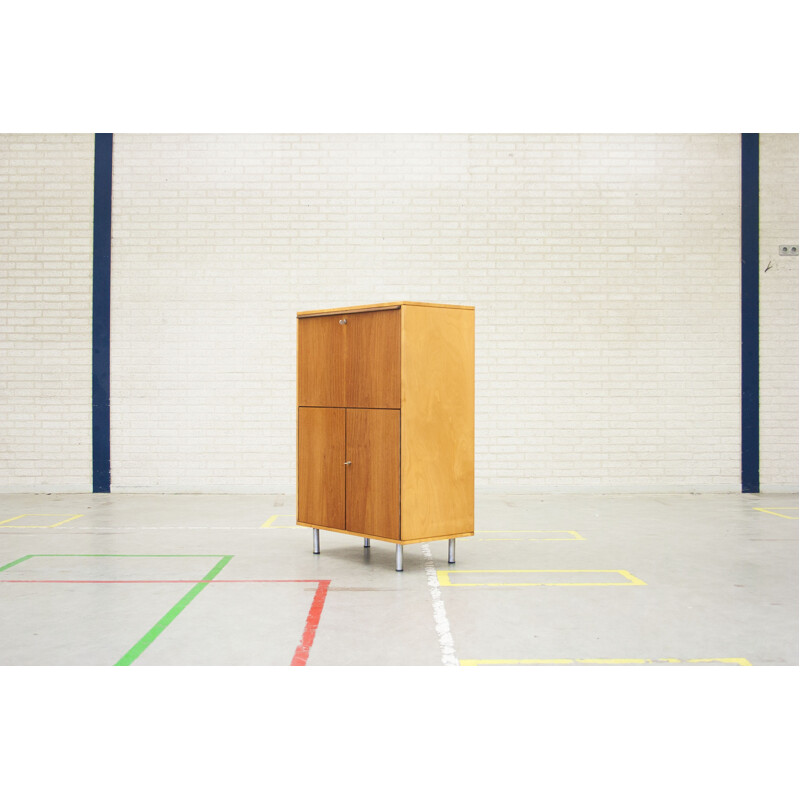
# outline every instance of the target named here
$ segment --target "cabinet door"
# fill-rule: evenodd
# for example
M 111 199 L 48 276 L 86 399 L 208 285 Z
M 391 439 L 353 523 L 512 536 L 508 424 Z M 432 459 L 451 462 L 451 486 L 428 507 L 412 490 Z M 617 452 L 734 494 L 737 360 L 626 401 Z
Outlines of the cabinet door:
M 400 408 L 400 309 L 382 311 L 355 313 L 346 316 L 347 342 L 346 369 L 346 406 L 358 408 Z
M 297 503 L 297 520 L 324 528 L 345 529 L 345 410 L 340 408 L 299 407 L 298 412 Z
M 298 406 L 345 406 L 345 325 L 339 323 L 343 316 L 333 315 L 302 318 L 298 319 L 297 358 Z
M 346 468 L 346 508 L 347 530 L 365 534 L 399 539 L 400 533 L 400 411 L 377 409 L 347 409 L 346 426 L 346 448 L 348 464 Z

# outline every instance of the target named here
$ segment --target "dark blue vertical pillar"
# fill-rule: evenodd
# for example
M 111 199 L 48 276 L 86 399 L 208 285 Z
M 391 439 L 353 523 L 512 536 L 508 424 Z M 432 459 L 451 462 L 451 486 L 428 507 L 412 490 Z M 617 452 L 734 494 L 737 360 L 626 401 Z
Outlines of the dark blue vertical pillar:
M 112 161 L 113 134 L 95 134 L 93 254 L 93 323 L 92 346 L 92 436 L 93 492 L 110 492 L 110 308 Z
M 741 134 L 741 335 L 742 339 L 741 362 L 741 428 L 742 458 L 741 465 L 742 493 L 760 492 L 759 461 L 759 134 Z

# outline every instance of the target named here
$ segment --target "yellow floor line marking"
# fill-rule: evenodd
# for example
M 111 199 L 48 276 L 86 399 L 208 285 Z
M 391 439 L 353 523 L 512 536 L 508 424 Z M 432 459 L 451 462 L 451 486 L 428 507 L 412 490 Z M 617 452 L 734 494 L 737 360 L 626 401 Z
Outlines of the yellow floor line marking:
M 8 525 L 7 523 L 27 517 L 59 517 L 63 515 L 59 514 L 22 514 L 0 522 L 0 527 L 13 528 L 54 528 L 76 519 L 80 518 L 84 514 L 78 514 L 49 525 Z
M 521 665 L 631 665 L 654 664 L 698 664 L 702 663 L 727 664 L 742 666 L 753 666 L 748 660 L 743 658 L 714 658 L 692 659 L 663 658 L 659 659 L 480 659 L 476 660 L 466 659 L 458 661 L 461 666 Z
M 263 530 L 264 528 L 283 529 L 298 529 L 302 526 L 292 525 L 275 525 L 274 522 L 280 517 L 287 517 L 294 521 L 295 519 L 294 515 L 273 515 L 260 526 Z
M 54 525 L 46 526 L 52 528 L 57 527 L 71 521 L 79 518 L 83 516 L 82 514 L 77 514 L 57 523 L 53 524 Z
M 755 507 L 752 509 L 786 519 L 797 520 L 800 518 L 796 516 L 789 516 L 782 514 L 776 513 L 776 511 L 781 510 L 789 510 L 798 511 L 798 507 L 771 507 L 767 508 Z
M 437 570 L 437 576 L 441 586 L 463 587 L 490 586 L 501 586 L 505 587 L 520 586 L 642 586 L 647 584 L 626 570 L 584 569 L 554 569 L 552 570 Z M 608 573 L 615 574 L 627 579 L 625 582 L 585 582 L 581 583 L 556 581 L 521 582 L 464 582 L 452 583 L 449 575 L 456 574 L 504 574 L 502 573 L 521 574 L 543 573 L 547 574 Z

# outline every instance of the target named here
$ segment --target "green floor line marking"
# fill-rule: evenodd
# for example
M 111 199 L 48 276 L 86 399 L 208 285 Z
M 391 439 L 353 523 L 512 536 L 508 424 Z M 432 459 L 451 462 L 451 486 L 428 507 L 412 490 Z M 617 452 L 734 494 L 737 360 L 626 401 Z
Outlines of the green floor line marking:
M 229 555 L 221 557 L 220 561 L 193 587 L 117 662 L 114 666 L 130 666 L 174 620 L 186 607 L 208 584 L 234 556 Z
M 0 572 L 4 571 L 12 567 L 33 557 L 33 555 L 27 555 L 23 557 L 9 563 L 1 567 L 0 568 Z

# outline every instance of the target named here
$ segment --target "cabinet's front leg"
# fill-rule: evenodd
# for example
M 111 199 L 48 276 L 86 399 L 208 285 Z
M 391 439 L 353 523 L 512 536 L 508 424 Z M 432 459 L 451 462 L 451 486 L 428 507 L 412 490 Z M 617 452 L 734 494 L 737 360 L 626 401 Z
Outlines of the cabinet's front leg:
M 455 546 L 456 542 L 455 538 L 453 538 L 448 540 L 448 563 L 455 563 Z
M 403 546 L 397 543 L 396 548 L 396 571 L 403 571 Z
M 364 538 L 364 545 L 363 543 L 364 548 L 369 548 L 370 546 L 370 539 L 368 538 Z
M 320 549 L 319 530 L 318 528 L 313 528 L 313 554 L 320 554 Z

